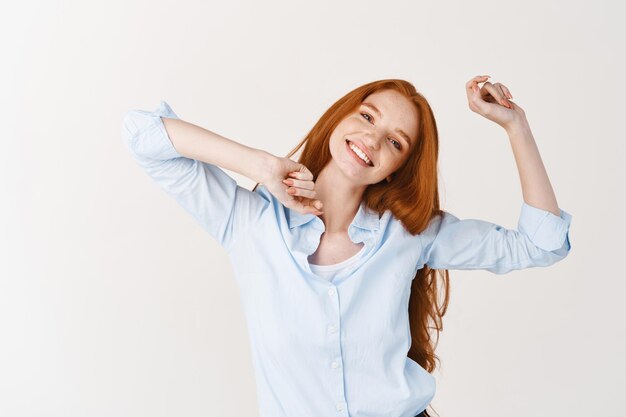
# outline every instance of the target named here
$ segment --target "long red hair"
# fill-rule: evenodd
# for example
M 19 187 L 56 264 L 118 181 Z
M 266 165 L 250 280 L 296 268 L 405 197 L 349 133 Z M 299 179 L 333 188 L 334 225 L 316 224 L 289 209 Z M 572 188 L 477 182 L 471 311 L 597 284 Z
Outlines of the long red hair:
M 329 143 L 331 134 L 339 122 L 355 110 L 372 93 L 387 89 L 395 90 L 409 99 L 417 109 L 419 130 L 416 143 L 406 163 L 392 175 L 393 180 L 389 182 L 385 180 L 368 186 L 363 195 L 368 207 L 382 214 L 388 208 L 408 232 L 414 235 L 423 231 L 433 216 L 443 214 L 439 205 L 438 180 L 438 133 L 435 119 L 430 105 L 411 83 L 398 79 L 385 79 L 365 84 L 354 89 L 335 102 L 321 117 L 302 141 L 285 156 L 290 157 L 304 145 L 304 149 L 297 161 L 305 166 L 312 172 L 314 180 L 331 158 Z M 436 367 L 436 362 L 440 362 L 435 350 L 443 326 L 442 319 L 446 312 L 449 299 L 449 275 L 447 270 L 434 270 L 425 265 L 422 269 L 418 270 L 412 282 L 408 309 L 412 342 L 408 355 L 431 374 Z

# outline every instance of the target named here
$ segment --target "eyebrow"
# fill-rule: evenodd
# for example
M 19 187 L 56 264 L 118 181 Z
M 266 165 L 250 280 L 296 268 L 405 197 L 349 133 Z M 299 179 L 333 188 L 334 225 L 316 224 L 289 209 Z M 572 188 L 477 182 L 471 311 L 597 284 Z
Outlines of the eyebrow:
M 370 108 L 378 114 L 378 116 L 382 118 L 382 114 L 378 108 L 372 104 L 367 102 L 363 102 L 362 105 Z M 395 131 L 397 132 L 411 145 L 412 140 L 410 138 L 402 129 L 396 127 Z

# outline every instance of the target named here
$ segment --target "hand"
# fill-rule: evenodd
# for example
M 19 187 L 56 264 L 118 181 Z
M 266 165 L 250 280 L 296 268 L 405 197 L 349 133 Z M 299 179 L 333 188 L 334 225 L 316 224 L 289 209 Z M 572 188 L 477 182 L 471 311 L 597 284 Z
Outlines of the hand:
M 295 210 L 302 214 L 312 214 L 319 215 L 323 214 L 321 201 L 317 199 L 313 175 L 307 167 L 286 157 L 274 157 L 271 162 L 268 177 L 263 183 L 268 190 L 285 206 Z
M 466 91 L 468 98 L 470 109 L 503 127 L 508 130 L 510 126 L 521 121 L 525 120 L 525 111 L 511 100 L 512 96 L 507 87 L 500 83 L 492 84 L 486 80 L 491 76 L 476 76 L 466 83 Z M 485 82 L 482 87 L 477 86 L 479 82 Z

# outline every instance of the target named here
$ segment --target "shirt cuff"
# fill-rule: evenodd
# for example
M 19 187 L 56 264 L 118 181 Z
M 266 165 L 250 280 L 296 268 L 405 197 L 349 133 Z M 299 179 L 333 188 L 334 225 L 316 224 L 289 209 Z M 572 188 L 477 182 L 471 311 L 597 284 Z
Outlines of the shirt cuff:
M 523 201 L 518 226 L 518 231 L 525 233 L 535 245 L 544 250 L 549 251 L 553 251 L 562 247 L 567 240 L 569 251 L 569 229 L 571 222 L 571 214 L 559 208 L 560 212 L 560 216 L 556 216 L 552 212 L 534 207 Z
M 183 156 L 177 152 L 169 138 L 161 117 L 180 119 L 165 101 L 161 100 L 158 108 L 154 111 L 136 110 L 127 111 L 124 117 L 124 137 L 133 151 L 140 156 L 149 157 L 153 159 L 165 160 Z

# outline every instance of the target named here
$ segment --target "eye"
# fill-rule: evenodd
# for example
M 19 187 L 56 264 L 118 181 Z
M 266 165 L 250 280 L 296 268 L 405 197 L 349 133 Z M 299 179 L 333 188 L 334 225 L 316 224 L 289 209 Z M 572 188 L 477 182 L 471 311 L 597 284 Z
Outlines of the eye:
M 392 146 L 396 147 L 399 151 L 401 148 L 401 144 L 397 141 L 395 139 L 391 138 L 392 142 L 394 142 L 396 143 Z M 370 115 L 367 113 L 359 113 L 363 116 L 367 116 L 366 120 L 370 121 L 371 123 L 371 115 Z
M 394 142 L 395 142 L 394 146 L 398 149 L 402 148 L 401 147 L 400 143 L 394 139 L 392 138 L 390 139 Z

